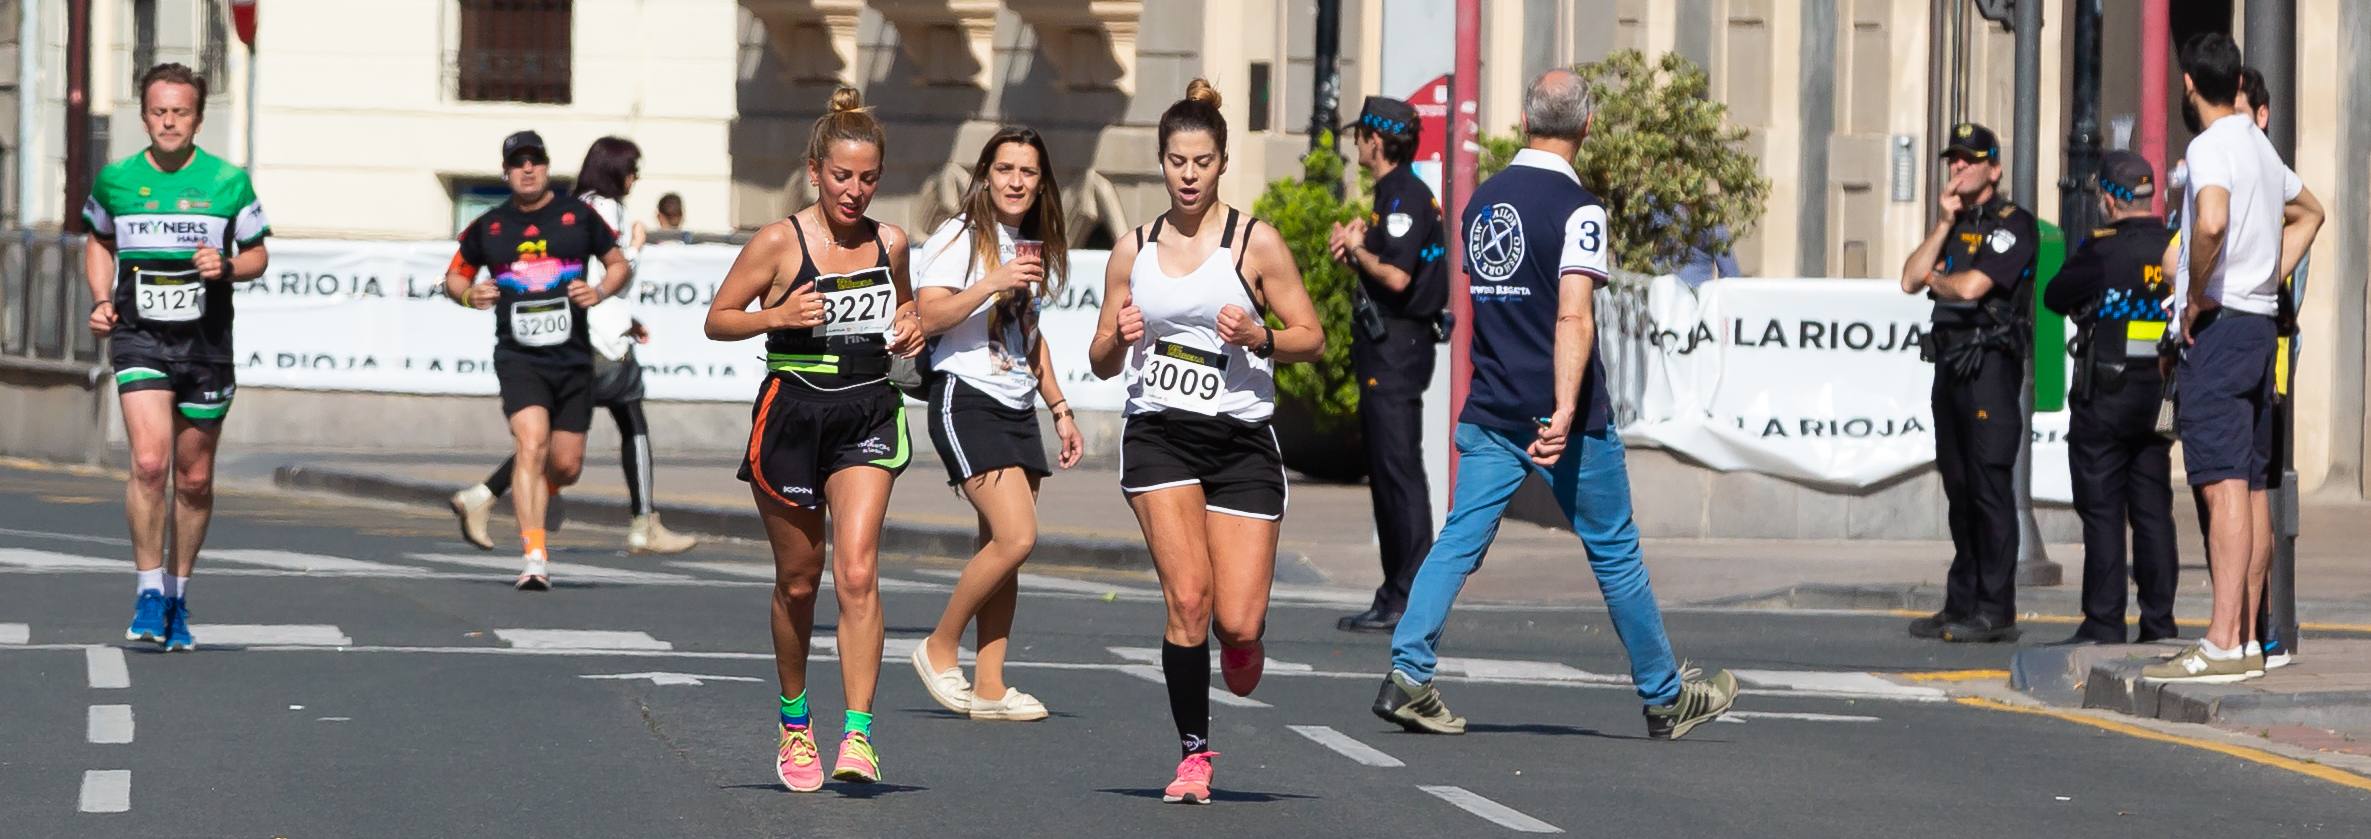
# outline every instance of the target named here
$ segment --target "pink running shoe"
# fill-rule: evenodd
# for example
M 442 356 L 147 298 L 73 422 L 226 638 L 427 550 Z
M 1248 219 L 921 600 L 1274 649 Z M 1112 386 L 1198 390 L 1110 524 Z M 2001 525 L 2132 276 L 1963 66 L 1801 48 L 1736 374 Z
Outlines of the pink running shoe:
M 840 747 L 833 778 L 844 782 L 857 783 L 878 783 L 881 779 L 877 753 L 871 745 L 867 736 L 861 733 L 850 733 L 845 736 Z
M 1178 765 L 1175 779 L 1164 790 L 1163 800 L 1169 803 L 1210 804 L 1210 782 L 1215 771 L 1210 761 L 1220 753 L 1205 751 L 1186 756 Z
M 784 786 L 794 792 L 814 792 L 821 789 L 824 778 L 820 763 L 819 749 L 808 727 L 784 724 L 781 728 L 777 762 L 777 774 Z
M 1264 645 L 1257 641 L 1245 647 L 1229 647 L 1221 644 L 1221 669 L 1224 680 L 1229 690 L 1238 696 L 1248 697 L 1256 688 L 1262 676 L 1264 663 Z

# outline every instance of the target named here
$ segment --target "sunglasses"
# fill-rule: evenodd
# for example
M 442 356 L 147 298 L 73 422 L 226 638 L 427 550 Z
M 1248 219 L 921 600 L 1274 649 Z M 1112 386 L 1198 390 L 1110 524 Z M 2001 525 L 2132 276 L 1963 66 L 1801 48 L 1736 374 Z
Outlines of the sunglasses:
M 548 165 L 548 156 L 538 153 L 520 153 L 505 160 L 504 166 L 506 170 L 519 168 L 529 165 L 543 166 Z

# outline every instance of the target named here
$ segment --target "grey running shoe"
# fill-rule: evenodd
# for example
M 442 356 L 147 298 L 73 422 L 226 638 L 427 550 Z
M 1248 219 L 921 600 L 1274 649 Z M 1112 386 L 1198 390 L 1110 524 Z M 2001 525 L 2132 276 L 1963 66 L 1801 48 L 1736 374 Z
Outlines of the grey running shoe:
M 1716 670 L 1708 677 L 1704 677 L 1693 667 L 1683 664 L 1681 671 L 1683 684 L 1680 696 L 1668 705 L 1646 707 L 1644 711 L 1650 739 L 1677 740 L 1698 725 L 1718 718 L 1731 708 L 1739 691 L 1737 680 L 1727 670 Z
M 2225 659 L 2216 659 L 2205 655 L 2202 644 L 2194 643 L 2172 658 L 2143 667 L 2141 677 L 2148 680 L 2208 683 L 2233 683 L 2249 678 L 2251 670 L 2261 671 L 2263 662 L 2242 656 Z
M 1419 683 L 1395 668 L 1388 675 L 1372 708 L 1378 718 L 1397 724 L 1411 733 L 1464 734 L 1466 720 L 1450 712 L 1443 702 L 1437 689 L 1431 683 Z

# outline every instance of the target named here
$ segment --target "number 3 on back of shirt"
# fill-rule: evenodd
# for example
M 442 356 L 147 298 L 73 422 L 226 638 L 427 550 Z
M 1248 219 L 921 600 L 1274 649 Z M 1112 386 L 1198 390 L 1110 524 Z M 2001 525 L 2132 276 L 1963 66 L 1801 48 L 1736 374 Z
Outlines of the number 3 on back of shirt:
M 814 281 L 825 301 L 825 320 L 819 333 L 826 337 L 883 333 L 887 331 L 896 307 L 894 285 L 886 269 L 875 268 L 849 274 L 820 276 Z

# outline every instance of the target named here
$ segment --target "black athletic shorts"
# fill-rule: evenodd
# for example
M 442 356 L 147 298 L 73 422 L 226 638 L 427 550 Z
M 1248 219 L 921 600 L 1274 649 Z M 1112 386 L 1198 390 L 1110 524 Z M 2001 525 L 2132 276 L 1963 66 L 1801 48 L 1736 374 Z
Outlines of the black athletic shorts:
M 2266 489 L 2272 467 L 2275 395 L 2274 368 L 2278 335 L 2273 318 L 2223 309 L 2202 314 L 2194 343 L 2183 350 L 2176 378 L 2177 426 L 2190 485 L 2199 486 L 2230 479 L 2246 479 L 2251 489 Z
M 799 381 L 793 373 L 769 376 L 753 409 L 752 431 L 738 478 L 761 488 L 767 496 L 788 506 L 815 509 L 824 505 L 824 486 L 831 475 L 847 468 L 869 466 L 900 474 L 911 459 L 903 401 L 895 389 L 885 382 L 837 392 L 816 391 Z
M 927 384 L 929 435 L 948 473 L 950 484 L 959 484 L 972 477 L 1015 466 L 1039 477 L 1050 475 L 1034 408 L 1014 409 L 956 376 L 943 374 Z
M 592 392 L 593 367 L 562 367 L 521 360 L 496 360 L 495 366 L 505 418 L 529 407 L 544 407 L 548 412 L 551 430 L 558 432 L 587 433 L 591 425 L 593 405 Z
M 119 393 L 166 389 L 173 394 L 178 414 L 196 427 L 208 429 L 218 428 L 227 414 L 235 395 L 235 368 L 232 363 L 220 361 L 174 361 L 130 351 L 111 351 L 111 360 Z
M 1280 520 L 1290 498 L 1279 446 L 1269 425 L 1179 412 L 1159 412 L 1127 416 L 1121 450 L 1121 486 L 1130 495 L 1199 483 L 1208 511 L 1266 520 Z

